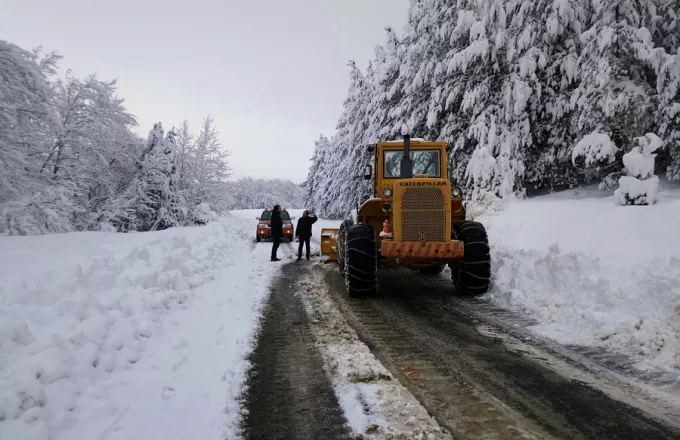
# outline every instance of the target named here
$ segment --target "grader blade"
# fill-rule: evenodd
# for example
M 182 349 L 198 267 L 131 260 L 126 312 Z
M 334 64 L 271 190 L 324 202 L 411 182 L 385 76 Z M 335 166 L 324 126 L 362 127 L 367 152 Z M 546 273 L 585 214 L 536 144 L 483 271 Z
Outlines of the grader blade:
M 337 236 L 339 229 L 324 228 L 321 232 L 321 252 L 322 256 L 328 256 L 330 261 L 337 261 Z

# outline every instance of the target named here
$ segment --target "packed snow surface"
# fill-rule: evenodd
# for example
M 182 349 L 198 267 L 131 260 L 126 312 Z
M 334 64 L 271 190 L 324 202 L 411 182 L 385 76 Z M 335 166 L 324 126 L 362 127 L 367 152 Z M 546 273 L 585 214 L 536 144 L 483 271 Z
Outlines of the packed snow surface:
M 367 346 L 361 342 L 353 328 L 348 324 L 326 286 L 322 275 L 317 273 L 299 283 L 299 296 L 304 303 L 311 321 L 311 328 L 324 363 L 324 369 L 330 378 L 339 403 L 355 436 L 369 440 L 397 439 L 410 440 L 450 440 L 451 436 L 446 432 L 415 398 L 375 357 Z
M 488 229 L 492 255 L 493 285 L 490 295 L 493 300 L 503 306 L 519 310 L 540 322 L 532 330 L 563 343 L 597 346 L 633 357 L 640 369 L 655 368 L 675 373 L 680 372 L 680 233 L 677 226 L 680 215 L 680 189 L 661 189 L 657 204 L 648 206 L 621 206 L 614 203 L 613 197 L 602 197 L 593 192 L 579 190 L 508 203 L 504 210 L 479 217 Z
M 83 232 L 32 237 L 0 237 L 0 439 L 142 439 L 235 438 L 240 416 L 238 400 L 248 366 L 244 358 L 251 348 L 260 310 L 267 296 L 269 282 L 279 264 L 269 262 L 269 247 L 254 245 L 255 220 L 233 214 L 202 227 L 176 228 L 160 232 L 130 233 Z

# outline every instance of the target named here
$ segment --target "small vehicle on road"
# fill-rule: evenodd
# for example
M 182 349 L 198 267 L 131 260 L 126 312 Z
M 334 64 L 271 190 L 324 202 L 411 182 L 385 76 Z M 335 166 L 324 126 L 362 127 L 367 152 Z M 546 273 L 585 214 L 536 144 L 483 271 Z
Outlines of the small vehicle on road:
M 271 227 L 272 209 L 265 209 L 260 216 L 256 218 L 258 221 L 256 232 L 256 241 L 259 242 L 269 240 L 271 239 Z M 281 217 L 283 224 L 283 237 L 281 238 L 288 239 L 291 243 L 294 239 L 294 227 L 292 221 L 294 218 L 283 208 L 281 212 Z

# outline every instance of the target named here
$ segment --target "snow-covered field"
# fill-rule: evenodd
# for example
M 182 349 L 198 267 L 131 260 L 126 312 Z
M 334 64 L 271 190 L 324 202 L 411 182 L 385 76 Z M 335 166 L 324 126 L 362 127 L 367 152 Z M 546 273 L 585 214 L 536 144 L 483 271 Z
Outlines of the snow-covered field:
M 90 232 L 28 237 L 0 237 L 0 439 L 139 439 L 234 438 L 240 417 L 237 401 L 248 366 L 244 359 L 251 346 L 271 277 L 279 265 L 269 262 L 269 246 L 254 246 L 255 221 L 246 214 L 238 212 L 204 227 L 176 228 L 161 232 L 121 234 Z M 284 246 L 280 255 L 291 254 Z
M 651 206 L 618 206 L 613 198 L 591 189 L 572 190 L 523 201 L 510 202 L 502 211 L 478 217 L 488 228 L 492 250 L 494 285 L 490 295 L 497 304 L 521 311 L 541 322 L 531 330 L 563 343 L 597 346 L 633 357 L 640 369 L 654 368 L 674 373 L 680 373 L 680 228 L 680 187 L 661 186 L 658 203 Z

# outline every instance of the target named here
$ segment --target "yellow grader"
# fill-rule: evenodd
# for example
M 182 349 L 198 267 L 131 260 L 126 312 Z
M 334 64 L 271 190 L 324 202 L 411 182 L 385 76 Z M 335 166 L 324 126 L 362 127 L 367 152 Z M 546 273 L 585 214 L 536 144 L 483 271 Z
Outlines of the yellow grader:
M 322 254 L 336 261 L 345 279 L 348 292 L 352 297 L 375 294 L 378 289 L 377 269 L 402 267 L 421 271 L 425 274 L 439 274 L 448 264 L 456 293 L 467 295 L 487 293 L 490 282 L 490 258 L 487 234 L 483 225 L 467 219 L 461 188 L 452 185 L 447 164 L 448 144 L 443 142 L 427 142 L 404 136 L 403 141 L 385 142 L 368 146 L 375 167 L 367 165 L 364 178 L 372 183 L 373 195 L 353 211 L 351 218 L 343 222 L 339 229 L 322 229 Z

